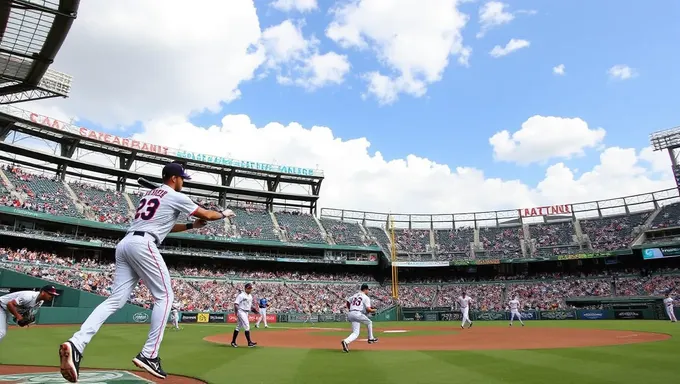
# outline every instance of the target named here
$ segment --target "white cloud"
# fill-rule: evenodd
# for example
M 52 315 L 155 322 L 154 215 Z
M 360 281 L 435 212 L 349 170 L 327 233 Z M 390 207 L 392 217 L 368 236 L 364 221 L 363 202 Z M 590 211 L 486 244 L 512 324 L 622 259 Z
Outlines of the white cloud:
M 497 44 L 489 53 L 492 57 L 497 58 L 505 56 L 511 53 L 520 49 L 526 48 L 530 46 L 530 42 L 526 40 L 520 39 L 515 39 L 513 38 L 503 47 Z
M 273 7 L 281 11 L 288 12 L 293 11 L 304 12 L 302 13 L 312 11 L 318 8 L 317 0 L 277 0 L 270 4 Z
M 553 72 L 554 74 L 562 76 L 565 75 L 565 66 L 564 64 L 560 64 L 554 67 L 553 68 Z
M 200 7 L 187 7 L 186 1 L 166 0 L 161 8 L 155 0 L 82 1 L 78 17 L 55 61 L 54 68 L 74 76 L 72 93 L 68 99 L 44 102 L 49 105 L 59 105 L 67 115 L 74 115 L 112 127 L 120 124 L 129 125 L 135 122 L 175 113 L 188 114 L 205 110 L 218 111 L 222 102 L 232 101 L 242 96 L 239 87 L 244 81 L 252 80 L 256 70 L 265 60 L 264 50 L 256 48 L 261 36 L 258 17 L 252 0 L 233 1 L 209 0 L 202 2 Z
M 558 158 L 568 158 L 575 156 L 583 155 L 586 148 L 595 148 L 601 144 L 606 134 L 603 128 L 591 129 L 586 122 L 579 118 L 546 117 L 535 115 L 524 122 L 519 130 L 511 134 L 506 130 L 494 134 L 489 140 L 496 160 L 526 164 L 545 161 Z
M 267 67 L 277 73 L 277 81 L 283 85 L 297 85 L 312 90 L 331 84 L 341 84 L 350 69 L 350 64 L 346 55 L 341 55 L 334 52 L 328 52 L 323 54 L 319 52 L 319 41 L 313 37 L 306 39 L 303 34 L 301 25 L 296 25 L 290 20 L 286 20 L 279 24 L 268 28 L 262 33 L 262 43 L 267 53 Z
M 509 23 L 516 17 L 511 13 L 507 11 L 506 12 L 507 4 L 497 1 L 489 1 L 479 8 L 479 22 L 481 26 L 480 32 L 477 33 L 476 38 L 482 38 L 489 29 Z
M 626 65 L 618 64 L 620 65 L 615 65 L 608 69 L 607 73 L 611 78 L 621 80 L 625 80 L 630 79 L 638 75 L 636 70 Z
M 377 98 L 381 104 L 393 103 L 403 93 L 418 97 L 425 93 L 428 85 L 441 80 L 442 74 L 448 65 L 450 56 L 457 56 L 460 65 L 467 65 L 472 48 L 464 46 L 461 32 L 468 20 L 468 16 L 457 10 L 457 0 L 430 0 L 425 8 L 420 0 L 405 0 L 397 2 L 380 0 L 359 0 L 343 4 L 332 10 L 334 18 L 326 30 L 326 35 L 344 48 L 353 48 L 361 50 L 372 50 L 387 71 L 370 71 L 362 77 L 368 81 L 368 94 Z

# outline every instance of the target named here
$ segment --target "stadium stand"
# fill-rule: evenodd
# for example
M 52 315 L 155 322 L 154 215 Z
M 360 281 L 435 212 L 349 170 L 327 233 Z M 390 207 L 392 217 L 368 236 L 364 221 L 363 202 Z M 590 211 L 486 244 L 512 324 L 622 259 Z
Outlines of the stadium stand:
M 535 241 L 536 251 L 535 255 L 542 256 L 549 256 L 561 254 L 569 254 L 578 251 L 579 247 L 578 242 L 574 241 L 576 234 L 574 227 L 573 221 L 550 223 L 529 225 L 529 230 L 531 235 L 531 239 Z
M 20 167 L 5 167 L 4 173 L 13 185 L 16 191 L 23 196 L 22 208 L 39 212 L 43 212 L 48 214 L 72 217 L 83 217 L 76 207 L 64 184 L 60 181 L 41 174 L 39 175 L 24 172 Z
M 510 227 L 484 227 L 479 229 L 479 238 L 480 242 L 483 246 L 484 252 L 488 257 L 522 257 L 522 252 L 520 243 L 520 239 L 523 238 L 523 232 L 521 226 L 512 226 Z
M 281 241 L 275 230 L 273 222 L 270 215 L 266 210 L 257 208 L 253 206 L 247 207 L 230 206 L 229 208 L 233 210 L 236 215 L 232 220 L 235 230 L 239 237 L 275 241 Z
M 396 246 L 398 251 L 405 251 L 411 253 L 423 253 L 430 252 L 430 230 L 416 229 L 395 229 L 395 234 Z
M 114 224 L 125 224 L 130 222 L 132 217 L 130 206 L 122 193 L 86 183 L 72 182 L 69 185 L 76 195 L 79 201 L 85 204 L 86 210 L 90 210 L 93 214 L 93 216 L 96 221 Z
M 322 217 L 320 221 L 324 228 L 335 244 L 355 246 L 362 246 L 367 245 L 361 226 L 357 223 L 326 218 Z
M 474 228 L 464 228 L 450 229 L 439 229 L 435 230 L 435 242 L 438 252 L 442 254 L 450 254 L 450 259 L 465 258 L 468 256 L 470 249 L 470 244 L 474 242 Z
M 285 231 L 288 241 L 298 243 L 302 243 L 321 244 L 326 242 L 315 219 L 310 215 L 301 213 L 297 211 L 289 212 L 283 211 L 275 212 L 275 216 L 280 228 Z
M 651 229 L 657 229 L 675 227 L 680 226 L 680 203 L 674 203 L 667 205 L 663 206 L 660 211 L 657 215 L 653 220 L 651 224 Z
M 644 212 L 625 215 L 604 217 L 595 219 L 581 220 L 580 224 L 583 231 L 589 237 L 592 249 L 599 250 L 608 251 L 627 248 L 637 235 L 636 229 L 643 224 L 649 217 L 652 212 Z

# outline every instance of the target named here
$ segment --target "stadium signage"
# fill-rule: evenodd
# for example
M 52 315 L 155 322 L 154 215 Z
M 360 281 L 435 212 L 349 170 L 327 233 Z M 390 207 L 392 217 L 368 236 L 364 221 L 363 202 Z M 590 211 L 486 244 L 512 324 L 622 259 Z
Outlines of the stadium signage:
M 450 262 L 446 261 L 438 262 L 425 262 L 403 261 L 397 261 L 393 263 L 393 265 L 399 267 L 438 267 L 449 266 Z
M 68 124 L 55 119 L 33 113 L 30 113 L 30 120 L 35 123 L 59 130 L 82 136 L 89 139 L 136 150 L 164 155 L 170 155 L 177 151 L 166 146 L 151 144 L 144 142 L 127 138 L 121 138 L 117 136 L 92 130 L 82 127 L 77 127 L 71 124 Z
M 567 204 L 559 204 L 561 205 L 546 206 L 520 209 L 520 215 L 524 217 L 544 216 L 557 215 L 564 215 L 568 214 L 571 215 L 572 213 L 571 205 Z
M 323 171 L 315 169 L 265 163 L 243 160 L 239 160 L 175 149 L 170 147 L 117 136 L 107 133 L 100 132 L 83 127 L 78 126 L 45 116 L 30 112 L 29 119 L 34 123 L 57 130 L 66 132 L 92 140 L 140 151 L 198 161 L 227 166 L 243 168 L 259 171 L 270 172 L 275 172 L 299 176 L 308 176 L 323 177 Z

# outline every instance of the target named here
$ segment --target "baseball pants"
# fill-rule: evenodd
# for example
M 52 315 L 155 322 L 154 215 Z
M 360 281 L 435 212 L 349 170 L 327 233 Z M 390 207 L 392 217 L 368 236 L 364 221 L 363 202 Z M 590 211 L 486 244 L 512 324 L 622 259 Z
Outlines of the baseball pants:
M 511 311 L 510 320 L 510 322 L 511 326 L 515 317 L 516 316 L 518 320 L 519 320 L 521 324 L 523 324 L 521 314 L 518 312 L 520 311 Z
M 465 307 L 467 308 L 461 308 L 462 318 L 462 322 L 461 326 L 465 326 L 466 322 L 472 324 L 472 322 L 469 317 L 469 307 Z
M 267 327 L 268 327 L 266 315 L 267 309 L 265 308 L 260 308 L 259 311 L 260 311 L 260 315 L 256 323 L 256 326 L 259 326 L 260 322 L 263 321 L 264 321 L 264 326 Z
M 352 328 L 352 333 L 344 340 L 348 345 L 357 339 L 360 333 L 360 328 L 362 324 L 366 325 L 368 332 L 368 339 L 374 339 L 372 321 L 364 314 L 360 312 L 356 311 L 350 311 L 347 316 L 347 321 L 351 322 Z
M 244 330 L 245 331 L 250 331 L 249 319 L 249 315 L 247 311 L 238 310 L 237 316 L 237 320 L 236 331 Z
M 154 303 L 147 340 L 142 350 L 142 355 L 148 358 L 156 358 L 160 348 L 169 314 L 174 298 L 170 276 L 166 265 L 155 244 L 147 234 L 145 237 L 128 235 L 117 244 L 115 255 L 115 274 L 111 295 L 97 307 L 70 340 L 75 346 L 82 353 L 105 321 L 114 313 L 123 307 L 141 278 L 144 284 L 149 290 L 154 299 Z
M 675 315 L 673 306 L 666 306 L 666 311 L 670 321 L 676 322 L 677 320 Z
M 7 331 L 8 312 L 0 307 L 0 343 L 5 336 Z

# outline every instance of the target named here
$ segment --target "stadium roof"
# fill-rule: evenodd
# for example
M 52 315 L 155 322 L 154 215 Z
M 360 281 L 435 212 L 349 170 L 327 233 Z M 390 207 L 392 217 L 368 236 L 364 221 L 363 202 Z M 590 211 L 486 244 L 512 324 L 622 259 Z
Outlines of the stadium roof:
M 70 90 L 72 78 L 65 74 L 48 69 L 64 41 L 76 16 L 80 0 L 6 0 L 0 2 L 0 104 L 6 104 L 61 96 L 66 98 Z

